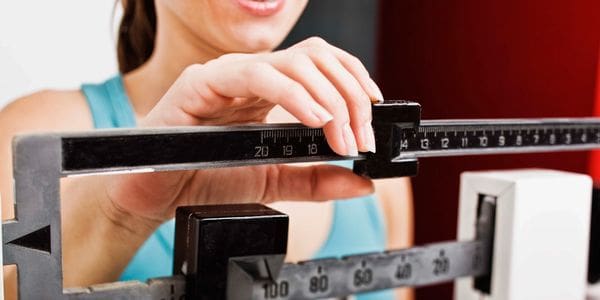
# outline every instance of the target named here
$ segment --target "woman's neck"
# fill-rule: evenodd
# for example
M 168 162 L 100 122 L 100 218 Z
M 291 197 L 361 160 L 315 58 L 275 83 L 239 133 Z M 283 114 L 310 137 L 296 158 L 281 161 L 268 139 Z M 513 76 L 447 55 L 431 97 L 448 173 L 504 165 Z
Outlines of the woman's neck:
M 201 41 L 181 23 L 168 16 L 159 16 L 162 23 L 158 25 L 154 51 L 148 61 L 136 69 L 124 75 L 124 83 L 127 94 L 133 106 L 137 118 L 141 118 L 148 114 L 186 67 L 193 64 L 204 63 L 225 53 L 213 48 Z M 190 41 L 197 41 L 196 44 Z

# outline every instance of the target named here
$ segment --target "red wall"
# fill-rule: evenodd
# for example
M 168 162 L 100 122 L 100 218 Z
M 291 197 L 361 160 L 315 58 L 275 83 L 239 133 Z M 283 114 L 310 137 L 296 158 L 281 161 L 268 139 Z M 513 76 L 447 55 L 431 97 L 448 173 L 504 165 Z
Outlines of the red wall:
M 423 105 L 424 118 L 555 117 L 592 115 L 593 110 L 600 32 L 600 0 L 484 0 L 447 1 L 433 0 L 382 0 L 378 52 L 378 78 L 386 98 L 415 99 Z M 542 167 L 585 172 L 587 168 L 587 153 L 572 153 L 456 158 L 422 159 L 419 177 L 414 178 L 416 222 L 416 244 L 455 239 L 459 173 L 466 170 L 536 167 Z M 418 299 L 451 299 L 451 284 L 441 286 L 422 288 L 417 291 Z
M 596 186 L 600 186 L 600 151 L 593 151 L 590 156 L 590 174 L 594 180 Z M 600 116 L 600 61 L 598 65 L 596 89 L 596 99 L 594 107 L 594 116 Z

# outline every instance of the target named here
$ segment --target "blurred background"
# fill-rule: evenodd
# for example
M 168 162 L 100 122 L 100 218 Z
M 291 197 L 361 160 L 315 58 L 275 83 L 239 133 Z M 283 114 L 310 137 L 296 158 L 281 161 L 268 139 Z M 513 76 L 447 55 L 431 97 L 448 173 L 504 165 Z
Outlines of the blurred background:
M 387 98 L 414 99 L 422 104 L 425 118 L 561 117 L 593 115 L 596 96 L 600 34 L 600 0 L 563 1 L 559 0 L 446 0 L 312 0 L 302 20 L 284 44 L 288 45 L 309 35 L 319 35 L 359 56 L 372 71 Z M 116 72 L 113 30 L 121 13 L 114 1 L 98 0 L 78 1 L 74 0 L 0 1 L 0 106 L 17 97 L 42 88 L 76 88 L 83 82 L 101 81 Z M 589 158 L 587 152 L 572 153 L 427 159 L 421 161 L 420 175 L 413 180 L 415 199 L 416 244 L 455 239 L 459 173 L 466 170 L 539 167 L 588 172 Z M 417 289 L 417 299 L 451 299 L 452 284 Z
M 471 0 L 449 1 L 423 0 L 384 0 L 380 2 L 377 76 L 386 97 L 416 99 L 423 105 L 423 118 L 565 117 L 588 116 L 593 115 L 597 80 L 600 32 L 600 0 L 563 1 L 559 0 Z M 589 155 L 583 152 L 549 154 L 439 158 L 421 160 L 419 176 L 413 178 L 415 213 L 415 243 L 419 244 L 455 238 L 458 201 L 459 173 L 468 170 L 503 169 L 538 167 L 588 173 Z M 417 289 L 417 299 L 451 299 L 452 284 Z
M 116 72 L 115 36 L 112 32 L 118 27 L 112 18 L 115 1 L 99 0 L 78 1 L 74 0 L 24 0 L 20 1 L 0 1 L 0 107 L 16 98 L 41 89 L 75 89 L 83 82 L 100 82 Z M 120 13 L 118 9 L 114 20 L 118 21 Z

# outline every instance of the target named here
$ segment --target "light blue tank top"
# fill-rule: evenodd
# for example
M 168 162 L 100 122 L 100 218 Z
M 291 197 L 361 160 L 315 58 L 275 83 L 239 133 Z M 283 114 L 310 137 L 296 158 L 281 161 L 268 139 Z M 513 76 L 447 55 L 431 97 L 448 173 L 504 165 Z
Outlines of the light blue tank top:
M 374 196 L 369 196 L 348 200 L 334 201 L 333 222 L 327 239 L 313 258 L 339 257 L 346 255 L 382 251 L 386 248 L 386 232 L 381 211 Z M 87 100 L 92 115 L 95 128 L 124 128 L 136 126 L 135 115 L 124 88 L 121 75 L 118 75 L 100 84 L 83 84 L 81 89 Z M 159 227 L 141 247 L 130 262 L 122 274 L 119 280 L 137 280 L 144 281 L 150 278 L 172 275 L 174 239 L 174 220 L 169 220 Z M 389 291 L 378 291 L 364 294 L 357 296 L 357 300 L 384 300 L 393 299 L 393 293 Z M 352 161 L 334 162 L 334 164 L 352 168 Z

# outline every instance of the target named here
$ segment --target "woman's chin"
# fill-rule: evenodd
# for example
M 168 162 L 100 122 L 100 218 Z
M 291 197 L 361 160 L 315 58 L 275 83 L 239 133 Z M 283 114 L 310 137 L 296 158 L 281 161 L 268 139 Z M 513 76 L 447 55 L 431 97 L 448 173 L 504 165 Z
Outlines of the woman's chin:
M 257 34 L 257 32 L 247 34 L 243 35 L 238 35 L 234 43 L 236 44 L 234 52 L 254 53 L 271 51 L 279 46 L 285 37 L 286 36 L 281 34 L 277 35 L 267 33 L 261 34 Z

